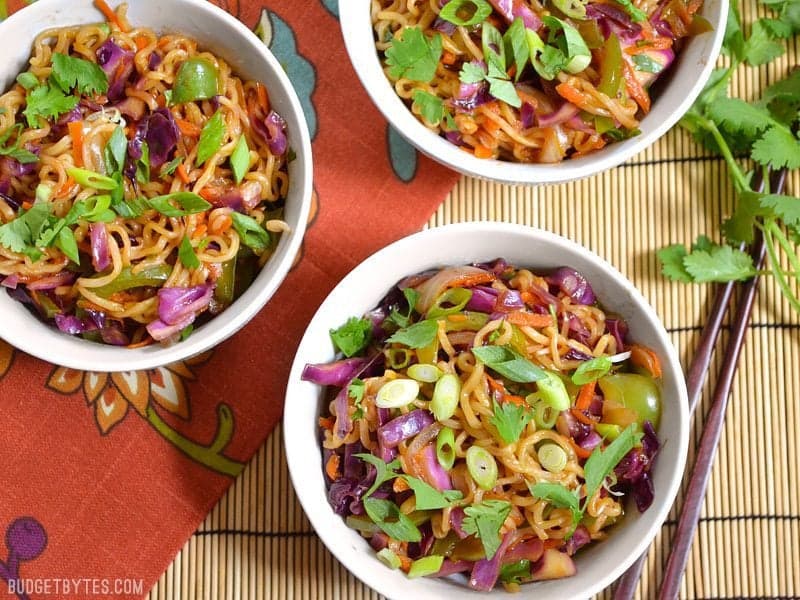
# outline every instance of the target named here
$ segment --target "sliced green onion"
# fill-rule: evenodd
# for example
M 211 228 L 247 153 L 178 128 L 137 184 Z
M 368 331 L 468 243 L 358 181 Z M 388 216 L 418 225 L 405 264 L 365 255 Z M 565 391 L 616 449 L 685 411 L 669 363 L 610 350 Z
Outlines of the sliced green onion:
M 559 413 L 560 412 L 556 410 L 546 402 L 542 400 L 536 400 L 534 406 L 534 420 L 538 429 L 553 429 L 556 423 Z M 538 394 L 531 394 L 525 399 L 529 401 L 538 398 Z
M 407 405 L 416 400 L 419 393 L 419 383 L 410 379 L 396 379 L 388 382 L 381 387 L 376 396 L 376 405 L 380 408 L 399 408 Z
M 408 575 L 409 578 L 416 578 L 437 573 L 441 568 L 444 558 L 443 556 L 431 555 L 419 559 L 413 562 L 409 570 Z
M 81 186 L 98 190 L 114 190 L 118 187 L 118 183 L 113 179 L 88 170 L 77 168 L 70 168 L 65 171 Z
M 426 318 L 437 318 L 461 312 L 470 300 L 472 296 L 472 291 L 464 288 L 452 288 L 447 290 L 436 299 L 431 308 L 427 311 Z
M 539 448 L 537 453 L 540 464 L 547 470 L 552 473 L 560 473 L 567 466 L 567 454 L 559 445 L 552 443 L 546 443 Z
M 615 440 L 619 436 L 622 431 L 622 427 L 612 424 L 600 423 L 595 425 L 596 430 L 600 436 L 610 441 Z
M 469 311 L 461 313 L 465 319 L 455 319 L 445 318 L 445 330 L 448 332 L 459 331 L 479 331 L 488 321 L 489 317 L 486 313 L 470 312 Z
M 80 217 L 90 222 L 104 221 L 110 206 L 111 206 L 111 195 L 100 195 L 86 199 L 84 202 L 86 208 L 86 212 Z M 112 221 L 114 216 L 112 212 Z
M 53 188 L 47 185 L 42 183 L 42 184 L 37 185 L 35 192 L 35 203 L 45 202 L 49 201 L 53 193 Z
M 180 104 L 193 101 L 210 99 L 218 94 L 220 86 L 218 68 L 208 60 L 203 58 L 194 58 L 185 61 L 180 67 L 176 76 L 171 100 L 171 104 Z
M 492 6 L 485 0 L 451 0 L 440 10 L 439 17 L 442 19 L 458 26 L 469 27 L 479 24 L 486 20 L 492 14 Z
M 461 390 L 461 381 L 456 375 L 449 373 L 443 375 L 436 383 L 432 399 L 430 405 L 430 409 L 434 416 L 439 422 L 450 418 L 454 414 L 459 402 Z
M 445 426 L 438 434 L 436 442 L 436 453 L 438 462 L 444 469 L 449 471 L 453 467 L 455 460 L 455 439 L 453 430 Z
M 586 15 L 586 8 L 585 3 L 580 0 L 552 0 L 553 4 L 562 12 L 567 16 L 576 19 L 585 19 Z
M 479 446 L 471 446 L 466 453 L 466 461 L 469 474 L 478 486 L 487 491 L 491 490 L 495 486 L 498 475 L 498 467 L 494 457 L 485 449 Z
M 239 139 L 235 148 L 229 159 L 231 168 L 234 175 L 234 179 L 237 185 L 241 183 L 250 166 L 250 153 L 246 138 L 243 134 Z
M 401 566 L 401 562 L 397 554 L 388 548 L 384 548 L 377 553 L 377 557 L 387 566 L 392 569 L 397 569 Z
M 566 387 L 562 379 L 556 374 L 549 371 L 545 371 L 546 377 L 537 381 L 538 393 L 539 398 L 548 404 L 555 410 L 559 412 L 568 409 L 571 403 Z
M 443 373 L 437 366 L 430 364 L 414 364 L 409 367 L 407 371 L 408 376 L 420 382 L 427 383 L 434 383 L 439 380 Z
M 29 90 L 35 87 L 39 84 L 38 77 L 29 71 L 28 72 L 24 72 L 17 76 L 16 80 L 21 86 L 27 90 Z
M 390 348 L 386 352 L 388 363 L 392 369 L 397 370 L 405 368 L 409 363 L 411 359 L 411 355 L 408 349 L 400 348 Z

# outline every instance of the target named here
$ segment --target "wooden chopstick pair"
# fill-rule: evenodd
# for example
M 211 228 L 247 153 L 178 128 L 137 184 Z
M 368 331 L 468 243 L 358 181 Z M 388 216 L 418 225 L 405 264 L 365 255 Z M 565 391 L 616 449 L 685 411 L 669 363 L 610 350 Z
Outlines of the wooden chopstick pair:
M 723 426 L 728 402 L 746 332 L 748 327 L 760 278 L 757 276 L 742 284 L 738 306 L 731 327 L 731 334 L 724 351 L 722 366 L 713 392 L 710 409 L 704 426 L 675 536 L 670 551 L 666 569 L 659 593 L 659 600 L 673 600 L 677 598 L 697 527 Z M 687 374 L 687 384 L 690 414 L 693 414 L 699 403 L 715 346 L 733 294 L 734 282 L 718 285 L 708 320 L 701 334 L 700 342 Z M 618 579 L 614 593 L 614 600 L 630 600 L 634 597 L 648 552 L 647 551 Z M 764 261 L 766 246 L 762 236 L 759 231 L 750 251 L 756 267 L 760 269 Z M 781 194 L 785 185 L 786 169 L 773 174 L 770 189 Z M 759 189 L 763 187 L 759 182 L 752 187 Z

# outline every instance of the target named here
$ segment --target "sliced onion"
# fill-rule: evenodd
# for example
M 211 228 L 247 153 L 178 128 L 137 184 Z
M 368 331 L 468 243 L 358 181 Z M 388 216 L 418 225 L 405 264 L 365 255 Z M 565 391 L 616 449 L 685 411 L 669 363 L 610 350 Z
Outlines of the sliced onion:
M 5 276 L 0 284 L 1 286 L 11 289 L 16 289 L 19 283 L 19 276 L 16 274 Z
M 458 267 L 451 267 L 443 269 L 417 287 L 420 296 L 416 304 L 417 310 L 421 313 L 426 313 L 436 300 L 447 288 L 459 286 L 461 282 L 467 281 L 468 279 L 477 275 L 486 275 L 488 271 L 470 266 L 460 266 Z
M 558 125 L 567 121 L 580 113 L 580 109 L 573 104 L 566 102 L 556 111 L 546 115 L 540 116 L 537 119 L 539 127 L 551 127 Z
M 69 271 L 62 271 L 58 274 L 42 278 L 36 281 L 27 284 L 27 288 L 32 291 L 36 291 L 51 290 L 65 285 L 69 285 L 73 283 L 76 277 L 76 274 Z
M 630 358 L 632 353 L 629 351 L 623 352 L 609 357 L 609 360 L 613 363 L 620 363 Z

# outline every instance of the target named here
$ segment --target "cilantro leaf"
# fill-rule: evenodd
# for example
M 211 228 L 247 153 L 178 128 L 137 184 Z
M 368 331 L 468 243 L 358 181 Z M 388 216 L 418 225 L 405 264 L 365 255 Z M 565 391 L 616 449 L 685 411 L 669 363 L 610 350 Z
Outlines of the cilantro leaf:
M 363 318 L 351 317 L 346 323 L 337 329 L 330 330 L 330 336 L 335 346 L 349 358 L 359 353 L 367 347 L 372 337 L 372 323 L 369 319 Z
M 681 244 L 676 244 L 658 250 L 657 256 L 661 263 L 662 267 L 662 274 L 673 281 L 679 281 L 690 284 L 693 280 L 692 276 L 686 271 L 683 261 L 687 254 L 686 248 Z
M 359 419 L 363 417 L 363 408 L 361 404 L 365 393 L 365 382 L 356 376 L 350 382 L 348 386 L 348 396 L 353 399 L 356 410 L 353 416 L 354 419 Z
M 405 298 L 408 305 L 408 312 L 404 315 L 396 309 L 393 309 L 387 320 L 388 322 L 393 323 L 400 328 L 407 328 L 411 323 L 411 316 L 414 311 L 414 308 L 419 297 L 419 293 L 414 289 L 409 287 L 404 289 L 403 292 Z
M 29 91 L 26 97 L 26 108 L 23 113 L 27 120 L 28 125 L 35 128 L 40 126 L 39 117 L 47 119 L 55 119 L 75 108 L 79 101 L 78 97 L 73 95 L 65 95 L 58 87 L 47 85 L 40 85 Z
M 368 453 L 360 453 L 353 455 L 375 467 L 377 472 L 372 486 L 364 494 L 363 498 L 369 497 L 382 485 L 386 482 L 391 480 L 398 476 L 396 472 L 401 466 L 398 458 L 387 464 L 378 457 Z
M 28 256 L 33 260 L 38 260 L 42 254 L 34 244 L 40 235 L 43 228 L 47 225 L 50 214 L 50 205 L 46 202 L 36 202 L 28 211 L 18 216 L 13 220 L 0 227 L 0 244 L 13 252 L 24 254 Z
M 745 44 L 744 33 L 741 26 L 741 20 L 736 2 L 730 2 L 729 7 L 723 43 L 723 51 L 738 61 L 744 60 L 745 48 Z
M 413 491 L 415 495 L 415 506 L 416 510 L 429 510 L 442 509 L 448 507 L 456 500 L 463 498 L 463 494 L 456 490 L 439 491 L 422 480 L 412 476 L 406 475 L 400 475 Z
M 532 496 L 546 501 L 556 508 L 564 508 L 571 511 L 573 531 L 583 517 L 583 511 L 580 506 L 580 501 L 577 494 L 577 489 L 574 493 L 562 485 L 555 483 L 542 482 L 532 485 L 526 481 L 530 492 Z
M 589 457 L 584 465 L 584 474 L 586 489 L 586 503 L 588 503 L 617 465 L 631 449 L 637 445 L 642 437 L 642 433 L 637 433 L 635 425 L 630 425 L 610 444 L 604 449 L 597 447 Z
M 695 251 L 685 257 L 683 262 L 687 272 L 692 276 L 695 282 L 717 282 L 742 281 L 753 277 L 756 273 L 752 258 L 749 254 L 729 246 L 724 245 L 715 247 L 707 251 Z
M 473 348 L 473 354 L 488 367 L 509 380 L 520 383 L 534 382 L 547 377 L 545 371 L 520 355 L 509 346 L 485 346 Z
M 438 323 L 434 320 L 424 320 L 398 331 L 387 340 L 390 343 L 399 343 L 413 349 L 422 348 L 431 344 L 436 337 L 438 332 Z
M 421 90 L 415 90 L 413 94 L 413 104 L 419 109 L 421 114 L 425 120 L 434 125 L 438 125 L 444 120 L 449 129 L 455 129 L 455 122 L 452 116 L 446 108 L 442 99 L 437 96 Z
M 787 126 L 792 126 L 800 116 L 800 70 L 794 70 L 787 77 L 772 84 L 764 90 L 759 105 L 767 107 L 775 119 Z
M 468 62 L 463 64 L 462 69 L 459 74 L 459 78 L 461 82 L 469 84 L 481 82 L 486 78 L 486 70 L 480 65 L 473 62 Z
M 196 161 L 196 165 L 200 166 L 217 153 L 222 145 L 225 136 L 226 130 L 225 118 L 221 110 L 217 110 L 217 112 L 207 121 L 202 130 L 198 144 Z
M 730 131 L 740 131 L 748 136 L 754 136 L 772 126 L 775 122 L 767 111 L 737 98 L 720 98 L 708 106 L 708 114 L 718 125 Z
M 399 507 L 391 501 L 369 497 L 362 500 L 365 510 L 370 519 L 391 538 L 399 541 L 412 542 L 419 542 L 422 537 L 421 532 L 409 517 L 400 511 Z
M 532 418 L 532 414 L 523 406 L 519 406 L 511 402 L 505 402 L 501 405 L 495 400 L 493 400 L 493 414 L 488 421 L 494 426 L 503 442 L 507 445 L 518 441 L 523 431 Z
M 109 83 L 106 74 L 96 63 L 55 52 L 52 57 L 52 66 L 51 79 L 63 92 L 68 93 L 75 87 L 82 95 L 103 94 L 108 91 Z
M 486 80 L 489 82 L 489 93 L 497 99 L 517 108 L 521 107 L 522 102 L 513 84 L 510 80 L 490 77 Z
M 796 169 L 800 167 L 800 141 L 794 136 L 790 130 L 782 126 L 776 126 L 767 130 L 762 137 L 753 144 L 751 158 L 760 164 L 777 168 L 784 167 L 791 169 Z
M 499 548 L 501 541 L 499 531 L 511 511 L 511 503 L 500 500 L 486 500 L 478 504 L 464 508 L 465 516 L 462 523 L 462 527 L 465 532 L 475 536 L 481 541 L 487 560 L 493 558 Z
M 419 27 L 402 29 L 402 37 L 394 37 L 390 47 L 386 49 L 385 54 L 390 75 L 395 78 L 405 78 L 426 83 L 431 81 L 435 75 L 442 52 L 442 40 L 441 35 L 437 33 L 431 39 L 427 39 Z
M 784 46 L 775 40 L 761 18 L 753 24 L 750 34 L 744 45 L 744 60 L 752 66 L 759 66 L 767 63 L 784 54 L 785 50 Z
M 790 227 L 796 227 L 800 226 L 800 198 L 786 195 L 771 194 L 760 197 L 760 203 L 762 207 L 770 209 L 774 215 L 783 220 L 786 225 Z

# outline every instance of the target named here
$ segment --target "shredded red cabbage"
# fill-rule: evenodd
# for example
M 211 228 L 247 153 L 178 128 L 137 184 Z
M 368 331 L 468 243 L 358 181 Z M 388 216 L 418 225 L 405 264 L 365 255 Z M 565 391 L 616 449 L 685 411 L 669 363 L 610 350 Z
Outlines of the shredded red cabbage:
M 64 270 L 57 274 L 42 278 L 28 284 L 27 285 L 29 290 L 34 291 L 51 290 L 65 285 L 69 285 L 73 283 L 77 276 L 74 272 Z
M 578 272 L 574 269 L 567 267 L 561 267 L 546 278 L 549 284 L 556 287 L 569 296 L 577 303 L 587 305 L 595 304 L 596 298 L 591 286 L 583 275 Z
M 514 539 L 516 532 L 511 531 L 506 533 L 498 549 L 491 560 L 481 559 L 474 564 L 469 581 L 469 587 L 475 590 L 488 592 L 493 589 L 497 581 L 504 556 L 508 547 Z
M 378 429 L 378 439 L 385 447 L 395 447 L 401 442 L 418 434 L 426 427 L 433 423 L 433 417 L 428 411 L 421 409 L 417 409 L 404 415 L 399 416 Z
M 98 273 L 103 271 L 108 268 L 111 262 L 109 253 L 108 234 L 104 223 L 91 223 L 90 231 L 92 262 L 93 266 Z
M 320 385 L 342 387 L 349 383 L 363 367 L 367 364 L 367 360 L 363 358 L 352 358 L 335 361 L 331 363 L 313 364 L 307 364 L 302 372 L 301 379 L 307 381 Z
M 125 94 L 125 87 L 134 71 L 134 52 L 124 50 L 110 38 L 98 48 L 96 55 L 98 64 L 108 76 L 109 82 L 109 88 L 107 94 L 108 99 L 112 102 L 120 100 Z

